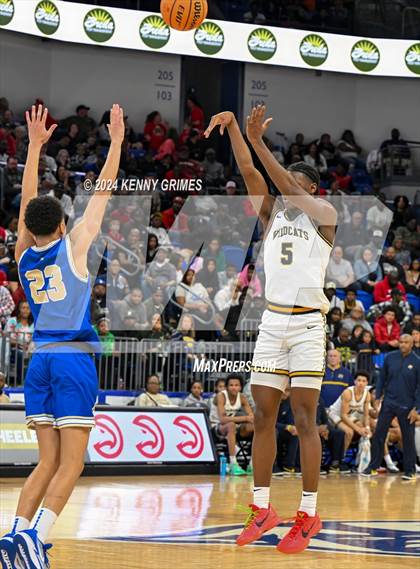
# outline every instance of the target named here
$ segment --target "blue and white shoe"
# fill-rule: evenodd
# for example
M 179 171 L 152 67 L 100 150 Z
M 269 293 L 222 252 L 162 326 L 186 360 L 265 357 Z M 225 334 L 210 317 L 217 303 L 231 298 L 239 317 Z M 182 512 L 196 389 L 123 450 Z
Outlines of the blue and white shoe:
M 20 564 L 17 558 L 17 551 L 16 546 L 14 543 L 14 538 L 12 534 L 7 534 L 0 539 L 0 557 L 1 569 L 22 569 Z
M 17 550 L 17 559 L 20 564 L 22 569 L 49 569 L 50 565 L 47 556 L 47 551 L 52 545 L 45 545 L 39 540 L 37 531 L 33 529 L 29 529 L 16 533 L 14 537 L 14 544 Z

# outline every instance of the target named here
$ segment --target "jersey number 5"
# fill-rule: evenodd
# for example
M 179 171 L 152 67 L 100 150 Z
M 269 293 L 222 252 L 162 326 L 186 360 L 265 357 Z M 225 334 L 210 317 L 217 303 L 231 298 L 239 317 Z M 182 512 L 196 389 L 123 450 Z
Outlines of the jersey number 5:
M 288 266 L 293 264 L 293 243 L 287 242 L 286 243 L 282 243 L 282 248 L 281 253 L 282 251 L 281 261 L 282 265 L 286 265 Z
M 64 283 L 63 283 L 61 270 L 58 265 L 49 265 L 42 271 L 38 269 L 27 271 L 25 276 L 29 283 L 32 298 L 35 303 L 38 304 L 46 303 L 50 301 L 56 302 L 62 300 L 66 297 L 67 293 Z M 44 289 L 46 279 L 49 279 L 48 288 Z

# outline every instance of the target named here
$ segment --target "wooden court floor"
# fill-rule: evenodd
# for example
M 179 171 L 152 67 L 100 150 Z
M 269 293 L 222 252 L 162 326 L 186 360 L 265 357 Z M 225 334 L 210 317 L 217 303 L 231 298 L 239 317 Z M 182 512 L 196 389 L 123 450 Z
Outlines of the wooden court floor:
M 174 477 L 82 478 L 54 529 L 50 539 L 54 545 L 51 554 L 51 569 L 87 569 L 168 567 L 176 569 L 192 568 L 233 569 L 255 566 L 269 569 L 279 566 L 286 569 L 330 567 L 345 569 L 397 568 L 402 562 L 405 569 L 419 569 L 420 562 L 420 481 L 403 482 L 399 477 L 384 475 L 372 480 L 358 477 L 358 475 L 323 477 L 319 490 L 320 505 L 319 510 L 325 526 L 306 552 L 297 556 L 287 556 L 277 553 L 275 546 L 280 536 L 287 531 L 287 526 L 280 526 L 256 545 L 240 549 L 233 544 L 246 516 L 237 506 L 249 503 L 251 478 L 227 478 L 223 480 L 215 476 Z M 300 479 L 292 477 L 273 480 L 272 500 L 281 516 L 290 517 L 295 513 L 300 495 Z M 0 529 L 5 532 L 13 515 L 22 481 L 18 479 L 2 479 L 0 498 Z

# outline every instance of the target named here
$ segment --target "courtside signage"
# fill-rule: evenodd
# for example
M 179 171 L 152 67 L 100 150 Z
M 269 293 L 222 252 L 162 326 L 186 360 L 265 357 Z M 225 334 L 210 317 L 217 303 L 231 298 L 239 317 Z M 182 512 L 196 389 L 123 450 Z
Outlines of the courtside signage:
M 12 31 L 43 37 L 48 36 L 55 40 L 75 43 L 153 52 L 157 50 L 176 55 L 196 55 L 202 57 L 212 57 L 239 62 L 302 68 L 321 68 L 326 71 L 378 76 L 418 78 L 420 66 L 420 43 L 407 40 L 357 38 L 350 36 L 327 33 L 309 33 L 301 30 L 221 21 L 206 21 L 196 30 L 181 32 L 169 29 L 159 14 L 113 7 L 101 7 L 60 0 L 0 0 L 0 26 Z

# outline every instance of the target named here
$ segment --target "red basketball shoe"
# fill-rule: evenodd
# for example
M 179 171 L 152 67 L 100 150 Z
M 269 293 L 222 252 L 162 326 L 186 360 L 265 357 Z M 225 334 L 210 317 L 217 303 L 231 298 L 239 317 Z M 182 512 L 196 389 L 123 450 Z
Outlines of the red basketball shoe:
M 318 514 L 312 517 L 306 513 L 298 510 L 294 525 L 286 535 L 282 539 L 277 546 L 278 551 L 288 554 L 292 554 L 299 553 L 305 550 L 308 546 L 311 538 L 318 534 L 322 527 L 322 523 Z
M 264 533 L 272 529 L 280 524 L 282 520 L 281 519 L 270 504 L 268 508 L 259 508 L 252 503 L 249 507 L 249 514 L 242 532 L 238 537 L 236 541 L 237 545 L 242 546 L 246 545 L 258 540 Z

